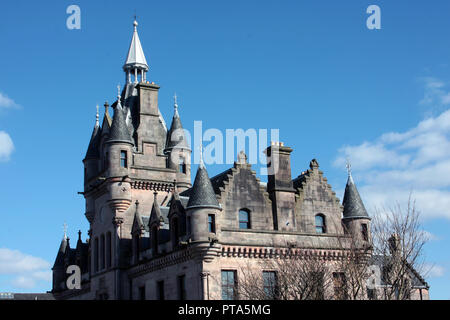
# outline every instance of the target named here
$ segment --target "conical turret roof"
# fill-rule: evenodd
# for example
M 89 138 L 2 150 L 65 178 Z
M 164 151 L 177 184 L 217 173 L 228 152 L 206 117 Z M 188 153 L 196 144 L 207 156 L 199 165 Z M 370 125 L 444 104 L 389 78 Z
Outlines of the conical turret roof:
M 64 234 L 64 236 L 62 240 L 61 241 L 59 249 L 54 263 L 53 268 L 63 268 L 65 264 L 65 253 L 68 246 L 68 243 L 66 234 Z
M 352 177 L 351 173 L 349 173 L 347 184 L 345 190 L 343 202 L 344 209 L 343 216 L 344 219 L 348 219 L 369 218 L 369 216 L 362 201 L 358 191 Z
M 174 98 L 175 99 L 174 104 L 174 114 L 171 126 L 167 136 L 166 151 L 174 148 L 178 148 L 189 149 L 189 148 L 184 132 L 178 111 L 178 106 L 176 98 L 176 94 Z
M 98 105 L 97 107 L 96 122 L 93 131 L 86 154 L 85 159 L 98 159 L 99 157 L 99 147 L 101 135 L 100 132 L 99 120 Z
M 130 134 L 129 129 L 126 123 L 126 116 L 120 102 L 120 96 L 118 99 L 114 112 L 113 121 L 110 130 L 108 142 L 123 142 L 133 144 Z
M 187 209 L 204 207 L 221 209 L 221 208 L 218 202 L 213 188 L 206 169 L 201 160 L 201 162 L 197 171 L 193 186 L 191 191 L 189 200 L 187 205 Z

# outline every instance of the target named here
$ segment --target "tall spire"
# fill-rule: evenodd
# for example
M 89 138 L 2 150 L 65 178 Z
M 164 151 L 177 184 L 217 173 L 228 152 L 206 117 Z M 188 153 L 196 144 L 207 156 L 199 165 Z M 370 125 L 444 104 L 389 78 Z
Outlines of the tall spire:
M 142 76 L 141 77 L 141 81 L 145 81 L 145 74 L 149 69 L 142 47 L 138 34 L 137 29 L 138 24 L 135 18 L 133 23 L 134 29 L 132 38 L 125 63 L 122 69 L 126 72 L 127 78 L 126 76 L 127 83 L 131 83 L 131 78 L 132 74 L 135 78 L 133 82 L 138 83 L 138 75 Z
M 344 210 L 343 215 L 343 219 L 356 219 L 363 218 L 368 219 L 369 217 L 352 177 L 351 170 L 351 165 L 348 159 L 346 165 L 348 172 L 348 178 L 345 190 L 343 202 Z

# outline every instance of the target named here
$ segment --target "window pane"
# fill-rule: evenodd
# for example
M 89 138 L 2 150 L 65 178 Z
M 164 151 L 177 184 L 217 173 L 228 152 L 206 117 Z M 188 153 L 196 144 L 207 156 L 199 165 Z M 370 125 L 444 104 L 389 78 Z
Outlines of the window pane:
M 239 220 L 242 221 L 248 221 L 248 213 L 245 211 L 241 210 L 240 212 L 239 210 Z
M 223 271 L 221 272 L 222 280 L 222 299 L 225 300 L 231 300 L 235 299 L 235 271 L 231 270 L 231 271 L 226 270 L 228 271 Z
M 275 299 L 276 297 L 276 290 L 277 285 L 276 281 L 276 273 L 273 271 L 263 271 L 263 285 L 265 294 L 267 299 Z

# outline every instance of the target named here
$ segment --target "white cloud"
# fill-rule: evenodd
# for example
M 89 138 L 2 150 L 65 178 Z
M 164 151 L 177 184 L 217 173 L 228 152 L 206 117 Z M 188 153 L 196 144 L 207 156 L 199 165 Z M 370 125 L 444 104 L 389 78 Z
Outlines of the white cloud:
M 425 91 L 424 96 L 420 102 L 420 104 L 424 105 L 445 106 L 450 104 L 450 92 L 445 89 L 446 84 L 440 80 L 433 77 L 426 77 L 419 79 L 424 82 L 425 87 Z
M 19 108 L 20 106 L 5 94 L 4 94 L 0 92 L 0 109 L 3 108 L 7 109 L 10 108 Z
M 445 269 L 441 266 L 437 265 L 425 264 L 424 269 L 427 273 L 427 278 L 433 278 L 442 277 L 445 273 Z
M 0 161 L 8 161 L 10 158 L 11 153 L 14 151 L 14 145 L 12 140 L 8 133 L 4 131 L 0 131 Z
M 13 250 L 5 248 L 0 248 L 0 274 L 12 276 L 11 284 L 19 289 L 30 289 L 36 286 L 37 282 L 43 281 L 44 282 L 51 282 L 52 275 L 50 270 L 51 266 L 49 262 L 41 258 L 25 254 L 17 250 Z
M 339 149 L 334 165 L 343 168 L 347 157 L 351 160 L 354 176 L 368 209 L 376 207 L 390 206 L 398 202 L 406 202 L 411 191 L 419 209 L 425 218 L 445 217 L 450 219 L 450 108 L 437 116 L 428 118 L 422 121 L 415 127 L 405 132 L 390 132 L 382 135 L 373 141 L 367 141 L 355 146 L 345 146 Z M 435 79 L 429 79 L 427 89 L 440 90 L 444 84 Z

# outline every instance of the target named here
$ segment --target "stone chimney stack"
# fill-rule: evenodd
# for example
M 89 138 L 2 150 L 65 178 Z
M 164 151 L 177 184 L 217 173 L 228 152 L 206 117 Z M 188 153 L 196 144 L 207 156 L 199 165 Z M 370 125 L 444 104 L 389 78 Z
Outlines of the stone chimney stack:
M 296 230 L 296 223 L 294 210 L 295 202 L 295 191 L 291 176 L 291 169 L 290 154 L 293 150 L 291 148 L 287 147 L 281 142 L 272 142 L 270 146 L 266 149 L 268 172 L 268 181 L 267 190 L 272 201 L 272 206 L 275 230 L 284 230 L 289 231 Z

